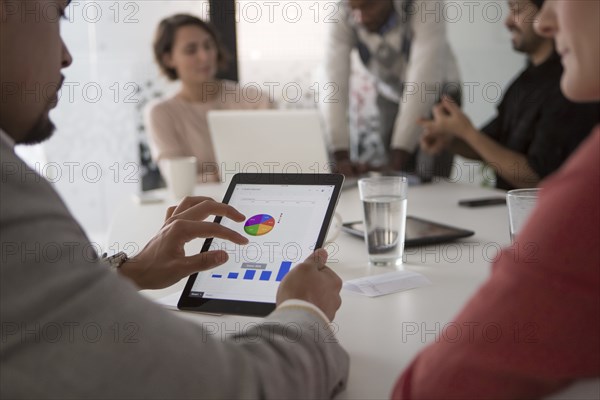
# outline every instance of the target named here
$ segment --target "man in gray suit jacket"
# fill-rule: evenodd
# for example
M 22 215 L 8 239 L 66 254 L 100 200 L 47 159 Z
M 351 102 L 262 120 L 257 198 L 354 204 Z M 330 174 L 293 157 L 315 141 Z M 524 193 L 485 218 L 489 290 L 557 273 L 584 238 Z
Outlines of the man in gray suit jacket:
M 52 187 L 18 158 L 13 151 L 14 143 L 37 143 L 50 136 L 54 128 L 47 113 L 57 104 L 57 96 L 43 96 L 51 90 L 55 94 L 62 82 L 60 71 L 73 61 L 59 35 L 59 21 L 48 9 L 64 12 L 69 0 L 38 0 L 20 1 L 0 0 L 0 73 L 2 92 L 0 103 L 0 171 L 1 313 L 0 393 L 4 398 L 331 398 L 344 387 L 348 372 L 348 356 L 332 337 L 329 323 L 340 305 L 341 279 L 325 265 L 327 254 L 322 249 L 293 269 L 281 284 L 277 296 L 277 309 L 260 324 L 252 324 L 219 340 L 202 326 L 190 323 L 144 299 L 135 289 L 165 287 L 192 273 L 224 263 L 227 254 L 215 252 L 186 257 L 182 244 L 196 237 L 220 237 L 243 245 L 246 240 L 234 232 L 204 220 L 212 214 L 240 221 L 242 215 L 232 208 L 205 198 L 190 198 L 169 211 L 163 228 L 138 256 L 124 263 L 118 272 L 112 272 L 99 261 L 83 232 Z M 39 86 L 43 91 L 37 102 L 21 92 L 7 89 L 16 85 L 22 89 Z

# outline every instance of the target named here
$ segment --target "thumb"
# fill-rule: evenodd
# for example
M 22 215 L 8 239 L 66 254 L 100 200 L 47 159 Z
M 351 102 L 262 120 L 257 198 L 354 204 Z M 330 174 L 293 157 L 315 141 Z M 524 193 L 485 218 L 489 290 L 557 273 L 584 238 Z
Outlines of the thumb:
M 166 220 L 168 219 L 173 215 L 176 208 L 176 206 L 172 206 L 168 208 L 166 212 L 165 219 Z
M 422 133 L 429 132 L 435 127 L 435 122 L 431 121 L 426 121 L 420 124 L 421 128 L 422 126 Z
M 328 253 L 325 249 L 321 248 L 316 250 L 305 260 L 305 264 L 306 263 L 317 265 L 324 265 L 327 261 L 328 257 Z
M 448 96 L 444 96 L 442 102 L 443 105 L 446 110 L 452 113 L 458 111 L 456 110 L 460 110 L 460 108 L 456 102 L 449 97 Z
M 442 102 L 434 106 L 432 111 L 434 118 L 435 121 L 439 121 L 445 117 L 446 117 L 445 111 L 449 111 L 449 110 L 445 103 Z
M 184 257 L 178 265 L 182 271 L 190 275 L 194 273 L 208 270 L 219 266 L 225 263 L 229 258 L 228 254 L 222 250 L 215 250 L 200 253 L 192 256 Z
M 431 123 L 432 121 L 429 119 L 423 118 L 421 117 L 416 120 L 417 125 L 424 127 Z
M 420 139 L 422 141 L 426 141 L 428 142 L 436 138 L 436 135 L 433 134 L 431 130 L 427 129 L 424 129 L 421 134 Z

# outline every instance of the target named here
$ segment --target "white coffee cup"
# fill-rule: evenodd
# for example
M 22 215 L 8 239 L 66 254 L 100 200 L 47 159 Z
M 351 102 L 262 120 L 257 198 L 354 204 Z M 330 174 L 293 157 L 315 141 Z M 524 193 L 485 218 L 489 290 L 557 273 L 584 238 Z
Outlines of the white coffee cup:
M 164 159 L 159 162 L 160 171 L 166 181 L 169 194 L 173 200 L 180 200 L 185 197 L 193 195 L 197 177 L 197 158 L 192 156 L 193 157 L 181 157 Z

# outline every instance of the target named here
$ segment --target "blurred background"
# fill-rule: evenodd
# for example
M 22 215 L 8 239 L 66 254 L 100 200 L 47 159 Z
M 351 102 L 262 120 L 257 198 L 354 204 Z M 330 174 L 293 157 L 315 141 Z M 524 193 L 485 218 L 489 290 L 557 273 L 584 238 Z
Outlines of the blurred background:
M 51 115 L 58 129 L 49 141 L 33 147 L 18 146 L 17 152 L 32 166 L 53 183 L 92 241 L 107 249 L 106 237 L 111 219 L 119 205 L 136 193 L 157 187 L 161 184 L 156 168 L 149 160 L 143 114 L 144 106 L 153 99 L 171 94 L 178 88 L 161 76 L 153 59 L 152 44 L 155 30 L 160 20 L 175 13 L 191 13 L 207 20 L 212 18 L 232 52 L 237 46 L 237 62 L 228 73 L 229 78 L 237 78 L 242 85 L 257 84 L 267 90 L 271 89 L 279 108 L 317 108 L 326 95 L 323 66 L 326 33 L 336 2 L 311 0 L 249 1 L 216 0 L 212 1 L 147 0 L 143 1 L 74 1 L 68 7 L 67 20 L 62 22 L 62 35 L 74 59 L 73 65 L 64 71 L 65 81 L 58 106 Z M 446 19 L 449 39 L 458 60 L 463 82 L 463 108 L 477 126 L 491 118 L 508 82 L 525 63 L 525 58 L 512 50 L 509 33 L 503 25 L 508 11 L 507 1 L 447 1 L 441 15 Z M 359 120 L 352 137 L 368 132 L 373 116 L 374 93 L 364 89 L 369 79 L 360 62 L 353 62 L 351 117 Z M 485 185 L 490 178 L 483 168 L 458 160 L 453 179 L 476 185 Z

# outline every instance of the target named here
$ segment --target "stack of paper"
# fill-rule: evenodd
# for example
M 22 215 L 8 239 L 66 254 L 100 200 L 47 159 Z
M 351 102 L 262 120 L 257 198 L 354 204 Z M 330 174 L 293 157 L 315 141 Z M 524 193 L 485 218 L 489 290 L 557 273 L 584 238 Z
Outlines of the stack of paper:
M 344 282 L 344 289 L 362 294 L 370 297 L 374 297 L 415 288 L 431 284 L 428 278 L 418 273 L 410 271 L 397 271 L 389 273 L 365 277 Z

